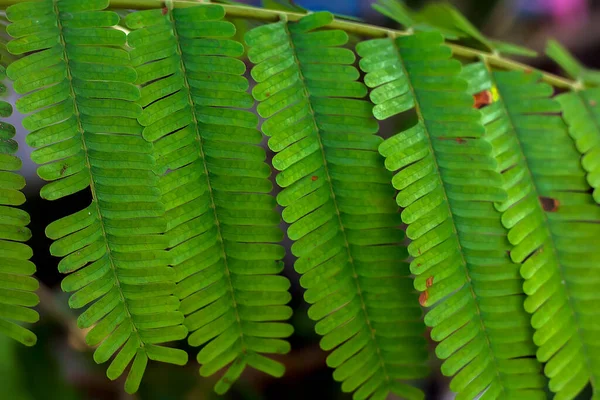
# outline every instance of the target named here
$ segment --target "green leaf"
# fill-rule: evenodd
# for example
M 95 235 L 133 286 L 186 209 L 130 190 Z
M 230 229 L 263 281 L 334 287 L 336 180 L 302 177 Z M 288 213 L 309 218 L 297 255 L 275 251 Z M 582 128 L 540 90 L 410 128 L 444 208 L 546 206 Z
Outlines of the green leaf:
M 148 357 L 146 346 L 184 338 L 188 332 L 182 324 L 183 316 L 176 311 L 179 301 L 173 296 L 175 271 L 169 267 L 168 241 L 163 236 L 166 226 L 158 178 L 153 171 L 156 165 L 153 146 L 144 140 L 137 120 L 142 108 L 133 102 L 139 98 L 139 90 L 133 84 L 137 73 L 131 68 L 128 53 L 124 50 L 125 34 L 112 28 L 119 20 L 114 12 L 102 11 L 109 3 L 105 0 L 83 2 L 64 0 L 58 3 L 49 0 L 41 2 L 22 2 L 6 10 L 13 25 L 7 30 L 16 37 L 9 46 L 12 52 L 29 52 L 9 69 L 9 75 L 15 82 L 15 90 L 29 93 L 17 100 L 17 109 L 26 115 L 23 125 L 31 131 L 26 141 L 35 148 L 31 158 L 42 165 L 38 170 L 40 177 L 52 181 L 41 189 L 41 196 L 52 201 L 89 188 L 93 199 L 89 208 L 49 224 L 46 235 L 56 240 L 51 247 L 51 254 L 61 257 L 59 271 L 72 274 L 63 280 L 62 288 L 73 293 L 68 301 L 72 308 L 88 307 L 77 320 L 81 328 L 95 327 L 88 336 L 87 342 L 99 346 L 93 355 L 98 364 L 116 356 L 107 371 L 111 380 L 120 376 L 137 352 L 126 382 L 126 391 L 137 391 Z M 169 309 L 137 307 L 136 302 L 151 304 L 169 303 Z M 177 357 L 162 357 L 166 362 L 175 361 L 180 364 L 186 353 L 178 349 Z M 9 249 L 14 254 L 25 255 L 24 249 Z M 152 290 L 158 285 L 168 290 Z
M 574 398 L 588 383 L 597 381 L 597 372 L 591 367 L 596 357 L 589 349 L 598 330 L 585 305 L 597 301 L 600 281 L 590 276 L 595 268 L 595 248 L 587 245 L 596 239 L 597 224 L 600 219 L 600 210 L 590 194 L 590 189 L 579 161 L 580 156 L 561 117 L 557 114 L 563 106 L 566 115 L 573 122 L 573 111 L 583 116 L 582 127 L 590 117 L 585 108 L 579 109 L 576 94 L 568 93 L 558 102 L 551 98 L 552 90 L 547 84 L 541 83 L 539 74 L 499 71 L 489 72 L 483 64 L 473 64 L 465 69 L 465 77 L 476 76 L 498 94 L 493 103 L 481 109 L 486 127 L 486 139 L 492 144 L 499 171 L 503 174 L 508 200 L 496 204 L 496 208 L 502 212 L 502 223 L 508 230 L 508 239 L 511 245 L 510 256 L 513 261 L 521 263 L 520 274 L 524 279 L 523 290 L 528 296 L 524 304 L 525 310 L 532 314 L 531 323 L 536 331 L 532 338 L 538 347 L 536 354 L 539 361 L 547 363 L 544 370 L 549 379 L 549 388 L 559 398 Z
M 510 43 L 497 40 L 488 39 L 488 41 L 492 46 L 492 48 L 502 54 L 511 55 L 530 57 L 537 57 L 538 53 L 534 50 L 529 49 L 525 47 Z
M 371 116 L 371 104 L 359 98 L 366 96 L 366 88 L 359 82 L 352 52 L 343 48 L 349 36 L 338 30 L 322 30 L 334 19 L 330 13 L 320 12 L 308 15 L 295 23 L 280 22 L 259 27 L 246 34 L 250 60 L 255 64 L 251 74 L 257 82 L 252 94 L 260 103 L 257 111 L 266 119 L 261 128 L 269 138 L 269 147 L 274 151 L 273 166 L 279 171 L 275 179 L 283 189 L 276 199 L 283 208 L 283 220 L 290 224 L 287 235 L 295 241 L 291 250 L 298 259 L 294 266 L 302 276 L 300 284 L 307 289 L 304 299 L 311 304 L 308 315 L 317 322 L 316 331 L 323 336 L 321 347 L 333 351 L 328 358 L 328 364 L 336 369 L 333 377 L 343 382 L 342 391 L 355 392 L 355 398 L 366 398 L 377 393 L 383 397 L 394 391 L 393 380 L 404 378 L 403 372 L 411 370 L 411 377 L 418 378 L 426 373 L 422 324 L 416 320 L 420 314 L 416 297 L 406 287 L 410 285 L 402 232 L 397 229 L 400 221 L 387 183 L 390 179 L 377 152 L 381 139 L 374 135 L 379 128 Z M 254 357 L 245 359 L 248 364 L 273 374 L 281 374 L 268 360 Z M 402 372 L 393 375 L 394 361 L 400 359 L 403 365 L 398 367 Z M 388 340 L 398 344 L 394 346 L 385 346 Z M 386 319 L 386 310 L 394 310 Z
M 446 39 L 455 40 L 465 35 L 460 30 L 454 29 L 448 29 L 445 27 L 432 25 L 427 21 L 422 20 L 417 13 L 409 9 L 402 0 L 377 0 L 379 1 L 371 6 L 380 13 L 397 22 L 405 28 L 417 31 L 429 32 L 433 31 L 440 32 Z
M 570 77 L 586 84 L 593 86 L 600 85 L 600 72 L 586 68 L 564 47 L 559 43 L 554 40 L 549 40 L 546 49 L 546 55 L 556 62 Z
M 494 49 L 493 44 L 457 9 L 449 3 L 441 2 L 429 4 L 419 11 L 417 18 L 420 22 L 424 22 L 436 27 L 440 27 L 444 29 L 456 30 L 462 33 L 460 36 L 465 36 L 473 38 L 489 48 Z
M 296 12 L 303 13 L 307 13 L 308 10 L 300 6 L 296 5 L 293 0 L 262 0 L 262 7 L 264 8 L 276 10 Z
M 149 360 L 185 365 L 188 353 L 167 343 L 188 337 L 188 344 L 200 347 L 197 356 L 203 378 L 224 370 L 213 389 L 224 395 L 249 366 L 277 378 L 284 374 L 284 364 L 275 360 L 290 351 L 291 284 L 284 275 L 283 222 L 309 310 L 335 381 L 356 399 L 425 398 L 415 382 L 427 375 L 427 346 L 422 316 L 442 362 L 441 369 L 458 398 L 505 399 L 545 398 L 547 388 L 559 398 L 575 398 L 598 381 L 596 306 L 599 298 L 597 238 L 600 233 L 600 115 L 597 111 L 599 72 L 587 69 L 554 41 L 547 51 L 576 81 L 570 91 L 554 96 L 554 87 L 540 82 L 541 73 L 494 71 L 483 63 L 462 65 L 443 40 L 474 43 L 499 60 L 499 54 L 536 55 L 528 49 L 487 38 L 454 7 L 441 2 L 413 12 L 400 0 L 377 0 L 374 9 L 408 28 L 403 34 L 360 43 L 354 53 L 355 32 L 372 29 L 338 21 L 356 19 L 324 12 L 311 13 L 289 0 L 267 0 L 261 18 L 270 15 L 279 22 L 266 24 L 226 14 L 226 10 L 253 12 L 239 1 L 221 0 L 190 6 L 115 13 L 107 10 L 110 0 L 39 0 L 17 2 L 8 8 L 0 28 L 14 39 L 0 46 L 0 76 L 12 79 L 17 102 L 0 102 L 0 118 L 9 118 L 15 106 L 20 113 L 39 176 L 48 182 L 39 193 L 46 201 L 85 191 L 91 194 L 89 206 L 47 226 L 51 254 L 56 256 L 71 309 L 82 309 L 77 321 L 99 364 L 110 361 L 106 374 L 113 381 L 126 373 L 125 390 L 131 394 L 139 389 Z M 25 325 L 38 321 L 35 270 L 31 259 L 29 216 L 17 208 L 26 201 L 14 126 L 0 122 L 0 332 L 30 346 L 38 339 Z M 399 133 L 385 140 L 378 135 L 379 121 L 398 117 Z M 249 83 L 244 58 L 252 64 Z M 263 149 L 263 132 L 272 154 Z M 273 197 L 273 182 L 282 189 Z
M 593 196 L 596 203 L 600 204 L 600 94 L 600 90 L 596 89 L 589 89 L 581 91 L 575 91 L 559 95 L 556 98 L 560 104 L 563 111 L 563 116 L 569 128 L 569 133 L 575 142 L 577 149 L 582 156 L 581 161 L 581 165 L 587 173 L 587 179 L 588 183 L 594 190 Z
M 401 25 L 406 28 L 411 28 L 415 26 L 417 22 L 415 20 L 413 12 L 400 0 L 379 0 L 378 3 L 373 4 L 372 8 L 391 19 L 397 22 Z
M 569 51 L 555 40 L 549 40 L 547 44 L 546 50 L 546 54 L 552 59 L 570 76 L 575 79 L 578 79 L 582 77 L 585 67 L 568 52 Z
M 380 144 L 379 151 L 385 158 L 386 167 L 396 173 L 391 182 L 398 191 L 397 202 L 402 209 L 402 221 L 408 224 L 407 235 L 412 241 L 407 250 L 414 258 L 409 267 L 415 276 L 414 287 L 421 292 L 420 304 L 430 308 L 424 322 L 432 328 L 430 337 L 439 342 L 435 354 L 443 360 L 442 373 L 453 378 L 449 386 L 461 398 L 473 398 L 482 392 L 491 398 L 509 397 L 520 398 L 529 394 L 542 396 L 545 382 L 541 374 L 541 364 L 536 364 L 534 371 L 506 370 L 500 368 L 499 363 L 517 367 L 521 360 L 535 354 L 528 317 L 523 310 L 523 291 L 517 265 L 506 255 L 510 245 L 498 211 L 494 209 L 492 202 L 507 200 L 497 163 L 492 157 L 492 147 L 482 139 L 484 129 L 480 122 L 481 116 L 473 107 L 473 98 L 467 93 L 468 83 L 460 78 L 461 64 L 453 60 L 439 33 L 420 33 L 395 39 L 378 39 L 361 43 L 357 47 L 366 83 L 372 88 L 371 98 L 375 104 L 373 113 L 379 120 L 408 112 L 416 114 L 417 123 Z M 506 304 L 504 309 L 495 309 L 487 304 Z
M 20 324 L 24 322 L 29 323 L 39 320 L 37 312 L 31 309 L 39 303 L 39 299 L 35 292 L 38 287 L 38 283 L 32 276 L 35 271 L 35 266 L 29 259 L 32 254 L 31 249 L 23 243 L 31 239 L 31 233 L 27 226 L 30 221 L 29 215 L 24 211 L 11 207 L 23 204 L 26 199 L 20 191 L 25 185 L 23 177 L 14 171 L 20 169 L 21 163 L 19 159 L 13 155 L 17 150 L 17 144 L 10 133 L 8 137 L 0 139 L 0 333 L 14 339 L 27 346 L 33 346 L 37 340 L 36 335 Z M 8 103 L 0 102 L 4 105 L 0 108 L 5 110 L 0 117 L 9 117 L 12 113 L 12 108 Z M 2 122 L 3 130 L 9 132 L 14 132 L 14 126 Z
M 264 360 L 258 353 L 285 353 L 290 350 L 287 342 L 273 340 L 263 343 L 261 337 L 286 337 L 292 334 L 291 326 L 283 322 L 291 316 L 291 309 L 285 305 L 290 300 L 288 279 L 279 276 L 284 250 L 278 243 L 284 238 L 279 226 L 280 219 L 271 196 L 270 169 L 264 162 L 266 154 L 259 146 L 261 136 L 257 129 L 258 118 L 248 110 L 255 104 L 249 95 L 244 63 L 236 58 L 243 54 L 243 46 L 229 38 L 236 32 L 231 23 L 222 20 L 225 11 L 219 5 L 206 5 L 198 7 L 178 8 L 171 11 L 153 10 L 128 14 L 126 24 L 135 30 L 128 37 L 142 90 L 139 104 L 144 108 L 138 120 L 143 127 L 142 137 L 153 143 L 157 159 L 156 171 L 169 171 L 161 176 L 159 186 L 166 213 L 168 244 L 177 287 L 175 293 L 181 301 L 181 311 L 186 315 L 184 324 L 191 333 L 187 341 L 193 346 L 203 346 L 198 355 L 201 375 L 208 376 L 227 366 L 227 371 L 214 388 L 219 393 L 226 392 L 247 365 L 280 376 L 284 367 L 277 361 L 264 362 L 273 369 L 246 360 Z
M 130 394 L 136 393 L 139 388 L 140 383 L 145 371 L 148 361 L 148 357 L 146 353 L 143 349 L 138 348 L 132 366 L 125 383 L 125 391 Z

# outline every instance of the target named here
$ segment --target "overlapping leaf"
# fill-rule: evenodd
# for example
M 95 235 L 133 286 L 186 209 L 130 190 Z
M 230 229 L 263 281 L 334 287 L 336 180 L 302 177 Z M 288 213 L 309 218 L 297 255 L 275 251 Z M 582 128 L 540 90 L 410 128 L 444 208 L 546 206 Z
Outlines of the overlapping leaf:
M 557 97 L 563 112 L 563 117 L 569 127 L 569 132 L 576 144 L 578 150 L 582 156 L 581 165 L 586 170 L 588 183 L 594 190 L 594 200 L 600 204 L 600 104 L 600 90 L 596 88 L 585 88 L 584 83 L 590 86 L 597 85 L 600 81 L 600 73 L 586 68 L 563 47 L 555 41 L 550 41 L 546 49 L 547 55 L 553 59 L 572 77 L 578 80 L 578 87 Z
M 532 338 L 538 347 L 537 358 L 545 363 L 544 372 L 550 378 L 549 389 L 556 393 L 555 399 L 572 399 L 591 381 L 596 392 L 600 369 L 600 354 L 597 350 L 599 333 L 597 304 L 600 298 L 600 274 L 597 247 L 600 230 L 600 210 L 589 193 L 590 188 L 585 179 L 585 172 L 580 166 L 578 153 L 560 116 L 560 104 L 552 98 L 553 88 L 541 82 L 539 74 L 515 72 L 489 72 L 483 64 L 474 64 L 466 68 L 465 74 L 472 83 L 472 91 L 491 90 L 497 93 L 497 100 L 483 109 L 487 140 L 491 143 L 509 198 L 495 206 L 502 212 L 502 223 L 509 231 L 508 238 L 512 245 L 510 255 L 513 262 L 522 263 L 520 273 L 525 278 L 524 291 L 528 295 L 524 309 L 533 314 L 531 322 L 536 331 Z
M 313 13 L 296 23 L 281 22 L 259 27 L 246 35 L 256 86 L 253 91 L 274 158 L 283 213 L 307 301 L 324 349 L 332 351 L 327 360 L 344 391 L 354 392 L 354 399 L 384 399 L 391 393 L 410 399 L 425 396 L 405 382 L 424 377 L 427 353 L 411 273 L 422 305 L 430 308 L 425 320 L 439 344 L 436 350 L 459 398 L 545 398 L 541 362 L 558 399 L 574 398 L 590 381 L 594 387 L 600 376 L 598 239 L 600 212 L 600 131 L 599 90 L 583 88 L 598 83 L 598 74 L 583 67 L 555 43 L 548 52 L 579 82 L 555 101 L 550 87 L 540 83 L 538 74 L 490 72 L 479 62 L 461 69 L 437 33 L 364 42 L 358 48 L 373 104 L 361 99 L 368 94 L 358 75 L 346 32 L 326 29 L 333 19 L 330 13 Z M 89 188 L 93 199 L 89 207 L 48 226 L 52 254 L 63 257 L 59 265 L 72 307 L 85 309 L 78 320 L 90 345 L 99 345 L 93 357 L 101 363 L 115 356 L 107 371 L 114 380 L 133 362 L 125 385 L 128 392 L 137 390 L 149 358 L 182 365 L 188 359 L 184 351 L 157 345 L 189 335 L 189 344 L 203 347 L 197 356 L 203 377 L 228 367 L 215 389 L 225 393 L 248 365 L 275 376 L 283 375 L 283 366 L 262 354 L 288 352 L 289 284 L 279 273 L 283 270 L 280 221 L 257 126 L 241 56 L 245 51 L 219 5 L 137 12 L 128 16 L 130 55 L 122 49 L 126 35 L 115 27 L 120 16 L 106 10 L 109 0 L 43 0 L 9 7 L 10 52 L 20 57 L 7 71 L 21 97 L 16 106 L 28 116 L 24 119 L 41 177 L 49 181 L 41 195 L 52 201 Z M 0 123 L 0 331 L 27 345 L 35 343 L 35 336 L 17 323 L 36 321 L 33 271 L 26 214 L 13 207 L 23 203 L 13 127 Z M 417 31 L 439 30 L 449 38 L 473 39 L 495 52 L 527 52 L 486 38 L 450 5 L 434 5 L 412 14 L 396 0 L 380 0 L 378 10 Z M 406 112 L 412 112 L 418 123 L 382 143 L 372 113 L 381 120 Z M 402 221 L 408 224 L 409 250 L 403 247 Z M 0 102 L 0 117 L 7 116 L 11 107 Z M 275 1 L 282 8 L 296 7 L 287 1 Z
M 422 33 L 412 36 L 363 42 L 357 46 L 361 68 L 366 72 L 365 81 L 372 88 L 371 99 L 376 105 L 373 111 L 378 120 L 409 111 L 416 113 L 417 123 L 382 143 L 379 148 L 388 169 L 397 172 L 391 181 L 398 191 L 397 202 L 403 208 L 402 219 L 408 224 L 407 235 L 412 241 L 408 249 L 413 259 L 410 270 L 416 275 L 415 287 L 422 292 L 420 299 L 422 305 L 430 307 L 424 322 L 432 328 L 431 337 L 440 342 L 435 353 L 443 360 L 442 371 L 447 376 L 455 375 L 449 387 L 459 394 L 457 398 L 472 399 L 483 393 L 483 398 L 544 398 L 545 381 L 540 373 L 540 364 L 530 357 L 536 352 L 532 342 L 528 315 L 522 311 L 523 298 L 518 264 L 511 262 L 507 255 L 510 245 L 499 215 L 491 202 L 506 199 L 496 161 L 491 156 L 492 146 L 482 138 L 484 132 L 479 113 L 473 109 L 473 98 L 466 93 L 467 83 L 457 75 L 461 72 L 461 63 L 450 59 L 451 52 L 438 33 Z
M 243 54 L 243 45 L 228 39 L 236 33 L 233 24 L 222 20 L 224 13 L 222 6 L 210 5 L 183 9 L 142 11 L 127 16 L 127 25 L 135 30 L 129 36 L 132 61 L 137 66 L 138 84 L 143 85 L 140 103 L 144 109 L 138 121 L 144 126 L 143 136 L 155 145 L 160 170 L 169 172 L 162 177 L 160 185 L 167 212 L 169 246 L 177 276 L 177 294 L 182 301 L 180 310 L 186 315 L 185 324 L 191 332 L 188 341 L 192 346 L 205 346 L 198 354 L 201 375 L 208 377 L 229 364 L 228 370 L 214 388 L 219 393 L 225 392 L 248 365 L 275 376 L 283 375 L 283 365 L 261 354 L 268 353 L 283 354 L 291 348 L 283 339 L 292 333 L 292 326 L 282 322 L 290 317 L 292 309 L 285 305 L 290 300 L 288 279 L 277 275 L 283 268 L 284 249 L 278 244 L 283 235 L 278 225 L 281 218 L 275 210 L 275 199 L 271 196 L 270 169 L 265 163 L 265 151 L 256 145 L 261 141 L 256 114 L 242 109 L 250 108 L 255 103 L 249 94 L 244 62 L 234 58 Z
M 246 35 L 250 61 L 255 64 L 251 74 L 257 83 L 253 90 L 254 97 L 259 100 L 258 113 L 267 120 L 261 128 L 269 138 L 269 147 L 276 152 L 272 165 L 278 170 L 277 182 L 283 189 L 276 200 L 284 207 L 283 218 L 289 224 L 288 235 L 294 242 L 292 252 L 298 258 L 294 268 L 303 275 L 299 282 L 306 289 L 305 298 L 310 305 L 309 317 L 317 321 L 316 332 L 323 336 L 321 347 L 332 351 L 326 363 L 335 369 L 334 379 L 342 382 L 342 391 L 354 392 L 354 399 L 385 399 L 390 392 L 408 399 L 423 398 L 422 392 L 401 381 L 424 377 L 426 355 L 420 311 L 416 297 L 412 292 L 403 238 L 392 190 L 388 183 L 390 178 L 376 149 L 381 140 L 375 134 L 379 128 L 371 116 L 371 105 L 362 99 L 366 94 L 366 87 L 357 81 L 359 74 L 353 64 L 355 57 L 351 51 L 342 47 L 348 40 L 348 34 L 339 30 L 322 30 L 334 19 L 330 13 L 313 13 L 296 23 L 279 22 L 254 29 Z
M 30 308 L 39 304 L 39 299 L 35 292 L 38 287 L 38 281 L 32 276 L 35 271 L 35 266 L 29 259 L 32 255 L 32 249 L 24 243 L 31 238 L 31 233 L 27 226 L 31 219 L 25 211 L 15 208 L 25 203 L 25 196 L 20 191 L 25 185 L 25 179 L 16 172 L 21 168 L 22 162 L 15 154 L 18 148 L 17 142 L 13 139 L 16 131 L 14 126 L 4 122 L 0 122 L 0 332 L 28 346 L 34 345 L 37 339 L 35 334 L 20 325 L 22 323 L 33 323 L 39 319 L 38 313 Z M 6 118 L 12 114 L 12 106 L 4 101 L 0 101 L 0 118 Z M 6 91 L 6 87 L 0 83 L 0 92 Z M 6 78 L 5 74 L 1 73 L 0 78 Z
M 593 196 L 595 201 L 600 204 L 600 88 L 585 89 L 587 90 L 568 92 L 557 97 L 557 101 L 561 104 L 564 118 L 569 127 L 569 132 L 576 144 L 578 151 L 582 154 L 581 164 L 587 173 L 587 179 L 588 183 L 594 190 Z
M 172 296 L 174 272 L 168 265 L 167 243 L 161 234 L 165 228 L 162 216 L 165 208 L 161 205 L 152 146 L 141 137 L 141 128 L 136 120 L 142 109 L 132 101 L 139 97 L 139 91 L 133 84 L 137 75 L 129 65 L 129 55 L 121 48 L 125 43 L 125 33 L 112 28 L 118 21 L 117 13 L 101 11 L 108 6 L 109 0 L 47 0 L 19 3 L 6 9 L 12 23 L 7 30 L 15 39 L 8 44 L 9 52 L 26 55 L 12 64 L 7 71 L 17 93 L 24 95 L 16 102 L 19 111 L 29 114 L 23 121 L 23 126 L 31 132 L 27 137 L 28 144 L 35 148 L 31 158 L 41 165 L 37 173 L 49 182 L 41 191 L 42 197 L 53 201 L 90 187 L 93 202 L 83 210 L 53 223 L 47 227 L 46 234 L 55 241 L 51 247 L 51 254 L 62 257 L 58 270 L 71 274 L 62 281 L 62 289 L 73 293 L 69 300 L 70 307 L 86 309 L 77 320 L 79 328 L 90 329 L 85 339 L 89 345 L 99 345 L 94 354 L 96 362 L 105 362 L 116 354 L 107 371 L 108 378 L 117 379 L 133 359 L 125 386 L 128 392 L 136 391 L 149 359 L 179 364 L 186 363 L 187 353 L 157 344 L 184 338 L 187 333 L 177 298 Z

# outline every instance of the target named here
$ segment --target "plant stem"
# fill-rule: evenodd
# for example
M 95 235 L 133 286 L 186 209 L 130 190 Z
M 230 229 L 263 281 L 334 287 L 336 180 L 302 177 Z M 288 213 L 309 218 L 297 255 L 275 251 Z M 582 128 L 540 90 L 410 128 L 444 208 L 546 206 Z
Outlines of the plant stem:
M 581 82 L 572 80 L 553 74 L 539 70 L 526 64 L 503 57 L 499 54 L 490 53 L 481 51 L 455 44 L 448 44 L 452 49 L 454 55 L 465 58 L 472 59 L 477 59 L 485 62 L 487 65 L 502 69 L 528 72 L 538 72 L 542 74 L 542 80 L 547 83 L 555 87 L 572 90 L 581 90 L 585 87 Z
M 554 87 L 573 90 L 582 90 L 582 83 L 539 70 L 525 64 L 502 57 L 498 54 L 481 51 L 459 45 L 447 43 L 455 55 L 466 59 L 483 60 L 489 65 L 501 69 L 531 72 L 536 71 L 542 73 L 542 80 Z M 275 10 L 239 5 L 219 4 L 225 9 L 228 16 L 275 22 L 281 20 L 282 16 L 289 21 L 296 21 L 302 18 L 305 14 L 294 12 Z M 328 26 L 333 29 L 340 29 L 357 35 L 375 38 L 404 36 L 412 34 L 412 31 L 402 31 L 351 21 L 337 19 Z M 135 10 L 156 9 L 165 7 L 165 1 L 159 0 L 110 0 L 110 7 Z M 200 4 L 211 4 L 211 0 L 200 0 L 196 1 L 184 0 L 173 0 L 174 6 L 182 8 L 196 6 Z M 0 7 L 6 7 L 10 5 L 22 2 L 22 0 L 0 0 Z

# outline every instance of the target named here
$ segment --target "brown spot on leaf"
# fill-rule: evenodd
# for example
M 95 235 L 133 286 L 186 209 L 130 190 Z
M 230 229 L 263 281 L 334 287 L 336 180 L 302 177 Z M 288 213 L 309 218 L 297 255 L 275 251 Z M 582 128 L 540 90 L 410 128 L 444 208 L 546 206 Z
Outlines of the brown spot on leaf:
M 311 179 L 313 181 L 317 181 L 318 179 L 318 177 L 316 176 L 312 176 Z
M 63 176 L 65 173 L 68 167 L 68 165 L 67 164 L 63 164 L 60 171 L 60 175 Z
M 593 100 L 590 100 L 589 103 L 590 106 L 595 107 L 597 104 L 597 102 Z
M 467 140 L 463 138 L 459 137 L 439 137 L 436 139 L 443 141 L 454 141 L 460 144 L 463 144 L 467 142 Z
M 531 68 L 526 68 L 524 71 L 525 74 L 531 74 L 533 72 Z
M 556 199 L 548 197 L 540 196 L 539 199 L 541 205 L 545 212 L 554 212 L 558 211 L 560 204 L 560 202 Z
M 473 96 L 474 100 L 474 108 L 480 109 L 481 108 L 492 103 L 493 99 L 491 91 L 487 90 L 484 90 L 484 91 L 477 93 Z
M 162 10 L 162 15 L 167 15 L 168 11 L 168 8 L 167 7 L 163 7 Z
M 435 277 L 431 276 L 427 278 L 426 283 L 426 287 L 428 288 L 432 287 L 434 280 L 434 278 Z
M 426 302 L 427 302 L 429 296 L 428 291 L 425 291 L 421 293 L 419 297 L 419 302 L 421 306 L 426 306 Z
M 270 97 L 271 96 L 270 92 L 266 92 L 265 95 L 266 97 Z

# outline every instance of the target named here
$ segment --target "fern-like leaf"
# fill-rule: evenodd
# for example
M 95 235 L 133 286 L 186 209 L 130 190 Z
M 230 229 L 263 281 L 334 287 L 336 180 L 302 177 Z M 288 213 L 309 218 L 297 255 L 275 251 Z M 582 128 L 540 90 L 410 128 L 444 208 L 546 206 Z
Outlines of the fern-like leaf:
M 284 207 L 283 218 L 289 224 L 288 235 L 294 242 L 292 252 L 298 258 L 294 268 L 303 275 L 299 282 L 306 289 L 305 298 L 310 305 L 309 317 L 317 321 L 316 330 L 322 337 L 322 349 L 334 351 L 327 357 L 327 364 L 336 369 L 333 376 L 346 392 L 355 391 L 354 399 L 385 399 L 390 392 L 408 399 L 423 398 L 423 393 L 400 381 L 421 378 L 427 373 L 423 324 L 420 320 L 421 311 L 411 287 L 402 232 L 387 173 L 377 152 L 381 139 L 376 136 L 378 126 L 371 116 L 371 104 L 360 99 L 366 95 L 366 87 L 358 81 L 359 73 L 353 65 L 356 56 L 349 50 L 341 47 L 348 41 L 348 34 L 339 30 L 321 30 L 334 20 L 330 13 L 313 13 L 296 23 L 281 22 L 259 27 L 246 34 L 250 61 L 256 64 L 251 73 L 257 84 L 252 93 L 259 102 L 258 112 L 265 119 L 262 130 L 269 138 L 269 147 L 276 152 L 272 165 L 278 170 L 277 182 L 283 189 L 276 200 Z
M 13 54 L 27 54 L 6 70 L 17 92 L 24 95 L 17 102 L 18 110 L 29 115 L 23 119 L 23 126 L 31 132 L 27 137 L 28 144 L 37 149 L 32 153 L 33 161 L 43 165 L 37 170 L 40 177 L 51 182 L 43 187 L 41 196 L 51 201 L 90 188 L 93 202 L 84 210 L 50 224 L 45 231 L 55 241 L 50 248 L 52 255 L 63 257 L 59 264 L 59 272 L 71 274 L 62 281 L 62 289 L 72 293 L 68 303 L 74 308 L 86 308 L 77 321 L 79 328 L 90 329 L 86 337 L 87 344 L 95 346 L 94 359 L 99 363 L 107 361 L 116 354 L 107 371 L 108 378 L 117 379 L 134 358 L 125 385 L 127 392 L 136 392 L 149 359 L 185 365 L 187 354 L 181 350 L 164 347 L 157 344 L 184 338 L 187 333 L 177 298 L 171 295 L 175 288 L 174 271 L 169 266 L 169 255 L 164 237 L 160 235 L 166 228 L 160 217 L 165 213 L 154 169 L 153 147 L 141 137 L 141 128 L 135 119 L 142 110 L 134 101 L 139 97 L 139 91 L 133 84 L 137 75 L 129 65 L 129 55 L 121 48 L 125 43 L 125 33 L 112 28 L 119 20 L 117 13 L 101 11 L 109 5 L 109 0 L 46 0 L 16 4 L 6 10 L 11 23 L 7 31 L 15 38 L 7 47 Z
M 466 68 L 465 73 L 473 83 L 474 91 L 489 90 L 496 94 L 494 102 L 483 109 L 487 140 L 492 144 L 509 198 L 496 206 L 503 213 L 502 222 L 509 230 L 508 238 L 513 246 L 510 255 L 513 261 L 522 264 L 520 273 L 525 279 L 524 290 L 528 297 L 524 304 L 527 311 L 533 314 L 531 322 L 536 331 L 532 339 L 538 347 L 537 358 L 545 364 L 545 373 L 550 378 L 549 389 L 556 393 L 555 399 L 572 399 L 591 381 L 597 391 L 600 353 L 597 349 L 600 333 L 597 306 L 600 295 L 600 277 L 597 266 L 599 261 L 597 246 L 600 229 L 600 210 L 589 193 L 590 188 L 579 162 L 580 157 L 560 116 L 561 106 L 552 96 L 553 88 L 539 81 L 539 73 L 505 72 L 489 72 L 483 64 L 474 64 Z
M 545 380 L 540 372 L 542 366 L 532 357 L 536 350 L 531 340 L 529 317 L 522 309 L 523 300 L 519 265 L 512 262 L 507 255 L 510 245 L 499 215 L 491 202 L 506 199 L 497 165 L 491 155 L 492 146 L 481 138 L 484 132 L 479 113 L 473 109 L 473 98 L 466 93 L 467 83 L 458 76 L 462 68 L 458 61 L 450 59 L 452 53 L 438 33 L 422 33 L 412 36 L 363 42 L 356 47 L 361 57 L 360 66 L 366 72 L 365 81 L 372 88 L 371 99 L 376 105 L 373 111 L 378 120 L 409 111 L 416 113 L 417 123 L 381 144 L 379 150 L 386 158 L 386 168 L 397 172 L 391 182 L 398 191 L 397 202 L 403 208 L 402 219 L 408 224 L 407 235 L 412 241 L 408 249 L 413 259 L 410 270 L 416 275 L 415 286 L 421 292 L 421 304 L 430 308 L 424 322 L 433 328 L 430 336 L 439 343 L 435 353 L 443 360 L 442 371 L 447 376 L 456 375 L 449 386 L 462 399 L 473 399 L 481 393 L 485 399 L 512 398 L 527 399 L 544 397 Z
M 0 122 L 0 276 L 0 332 L 28 346 L 33 346 L 37 340 L 36 335 L 18 323 L 35 323 L 39 318 L 38 313 L 30 308 L 39 304 L 39 299 L 35 292 L 38 287 L 38 281 L 32 276 L 35 271 L 35 266 L 29 259 L 33 254 L 31 248 L 23 243 L 31 238 L 31 231 L 26 227 L 30 221 L 30 217 L 26 212 L 14 207 L 22 205 L 25 201 L 25 196 L 20 191 L 25 185 L 25 179 L 16 172 L 21 168 L 21 161 L 15 154 L 18 149 L 18 143 L 13 139 L 16 132 L 15 127 L 5 122 Z M 0 118 L 9 117 L 12 113 L 12 106 L 4 101 L 0 101 Z M 0 92 L 6 92 L 5 84 L 0 84 Z M 5 78 L 4 67 L 2 71 L 0 78 Z
M 561 105 L 564 119 L 569 127 L 569 132 L 578 150 L 582 156 L 580 161 L 582 166 L 586 171 L 589 185 L 594 189 L 593 196 L 596 203 L 600 204 L 600 88 L 585 88 L 585 86 L 597 86 L 600 82 L 600 72 L 588 69 L 570 54 L 566 48 L 551 39 L 547 44 L 546 54 L 556 62 L 568 75 L 577 80 L 577 84 L 573 90 L 557 96 L 557 100 Z
M 594 189 L 593 196 L 595 201 L 600 205 L 600 88 L 587 89 L 587 90 L 568 92 L 557 97 L 557 101 L 561 104 L 564 118 L 569 127 L 569 132 L 576 144 L 577 149 L 582 154 L 581 164 L 587 173 L 587 178 L 588 184 Z
M 137 66 L 138 84 L 143 86 L 140 104 L 145 108 L 139 120 L 144 127 L 143 136 L 154 144 L 161 170 L 171 170 L 162 178 L 161 187 L 167 211 L 169 246 L 177 276 L 177 294 L 182 301 L 181 310 L 186 315 L 185 324 L 191 332 L 188 341 L 193 346 L 205 345 L 196 358 L 202 364 L 200 375 L 208 376 L 229 365 L 228 370 L 214 388 L 219 393 L 225 393 L 248 365 L 274 376 L 281 376 L 284 371 L 283 365 L 262 355 L 266 353 L 283 354 L 290 350 L 289 342 L 281 340 L 292 333 L 292 326 L 282 322 L 291 316 L 292 311 L 286 304 L 290 299 L 288 278 L 276 275 L 283 269 L 284 250 L 279 244 L 283 237 L 269 179 L 271 172 L 265 162 L 265 151 L 256 146 L 261 141 L 256 114 L 245 110 L 255 103 L 247 92 L 248 82 L 243 76 L 246 65 L 235 57 L 243 55 L 243 45 L 228 39 L 236 33 L 233 24 L 221 20 L 225 13 L 221 6 L 205 5 L 191 8 L 142 11 L 128 15 L 126 24 L 134 30 L 129 36 L 132 61 Z

